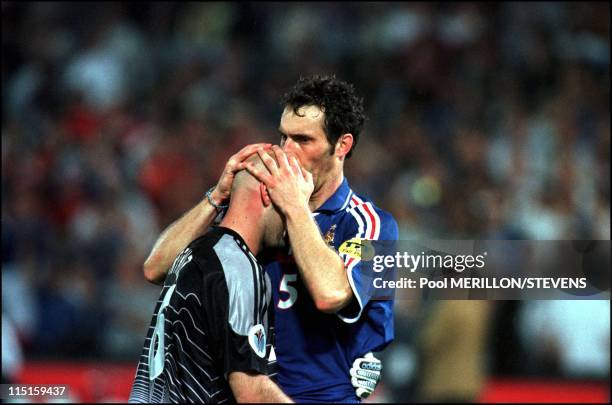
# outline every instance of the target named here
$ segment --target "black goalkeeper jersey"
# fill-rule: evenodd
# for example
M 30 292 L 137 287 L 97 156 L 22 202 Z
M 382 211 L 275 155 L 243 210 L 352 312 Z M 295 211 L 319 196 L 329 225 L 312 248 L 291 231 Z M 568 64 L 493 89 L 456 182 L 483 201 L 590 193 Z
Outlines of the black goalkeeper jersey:
M 221 227 L 214 227 L 203 236 L 192 242 L 175 260 L 167 276 L 154 312 L 141 355 L 129 400 L 130 403 L 187 402 L 235 402 L 227 380 L 228 374 L 234 371 L 252 371 L 272 376 L 275 359 L 273 352 L 273 321 L 268 318 L 271 289 L 269 279 L 240 236 L 232 230 Z

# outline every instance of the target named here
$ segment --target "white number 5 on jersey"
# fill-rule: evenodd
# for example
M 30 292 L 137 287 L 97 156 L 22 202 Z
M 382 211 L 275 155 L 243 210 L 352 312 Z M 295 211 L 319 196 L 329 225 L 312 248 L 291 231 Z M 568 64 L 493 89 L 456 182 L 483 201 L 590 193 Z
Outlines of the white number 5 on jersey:
M 298 293 L 295 287 L 288 284 L 291 282 L 296 282 L 297 278 L 297 274 L 284 274 L 280 284 L 279 291 L 287 293 L 290 295 L 287 299 L 283 299 L 279 297 L 279 301 L 277 305 L 278 309 L 288 309 L 293 306 L 297 299 Z

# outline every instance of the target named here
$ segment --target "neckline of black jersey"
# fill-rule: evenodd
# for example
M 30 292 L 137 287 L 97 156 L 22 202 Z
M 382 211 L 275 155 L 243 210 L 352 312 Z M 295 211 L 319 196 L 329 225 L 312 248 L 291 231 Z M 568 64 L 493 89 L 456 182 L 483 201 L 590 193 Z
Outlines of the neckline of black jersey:
M 218 225 L 214 225 L 212 228 L 217 230 L 223 233 L 229 234 L 230 235 L 237 239 L 246 249 L 251 255 L 255 256 L 246 243 L 242 237 L 237 232 L 230 228 Z

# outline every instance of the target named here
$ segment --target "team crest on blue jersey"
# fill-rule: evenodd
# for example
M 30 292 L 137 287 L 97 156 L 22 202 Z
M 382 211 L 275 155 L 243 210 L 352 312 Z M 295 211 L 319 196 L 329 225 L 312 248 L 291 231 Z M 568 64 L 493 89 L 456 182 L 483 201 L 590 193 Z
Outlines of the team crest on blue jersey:
M 264 328 L 262 324 L 258 324 L 251 327 L 248 334 L 248 340 L 251 347 L 259 357 L 264 358 L 266 353 L 266 336 Z
M 331 226 L 329 230 L 325 233 L 324 238 L 326 244 L 333 247 L 334 244 L 335 232 L 337 226 L 335 224 Z

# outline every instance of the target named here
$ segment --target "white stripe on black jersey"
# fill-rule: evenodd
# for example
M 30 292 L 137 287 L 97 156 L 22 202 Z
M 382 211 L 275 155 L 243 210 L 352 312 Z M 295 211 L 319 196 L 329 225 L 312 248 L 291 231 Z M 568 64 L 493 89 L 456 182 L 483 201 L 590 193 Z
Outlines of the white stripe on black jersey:
M 274 339 L 272 323 L 268 311 L 271 294 L 270 280 L 239 235 L 228 228 L 215 227 L 205 235 L 191 243 L 175 260 L 162 289 L 147 335 L 129 399 L 131 403 L 188 402 L 235 402 L 227 380 L 228 374 L 233 371 L 254 371 L 274 376 L 274 360 L 268 361 Z M 258 324 L 263 326 L 263 342 Z M 163 350 L 159 352 L 163 338 Z

